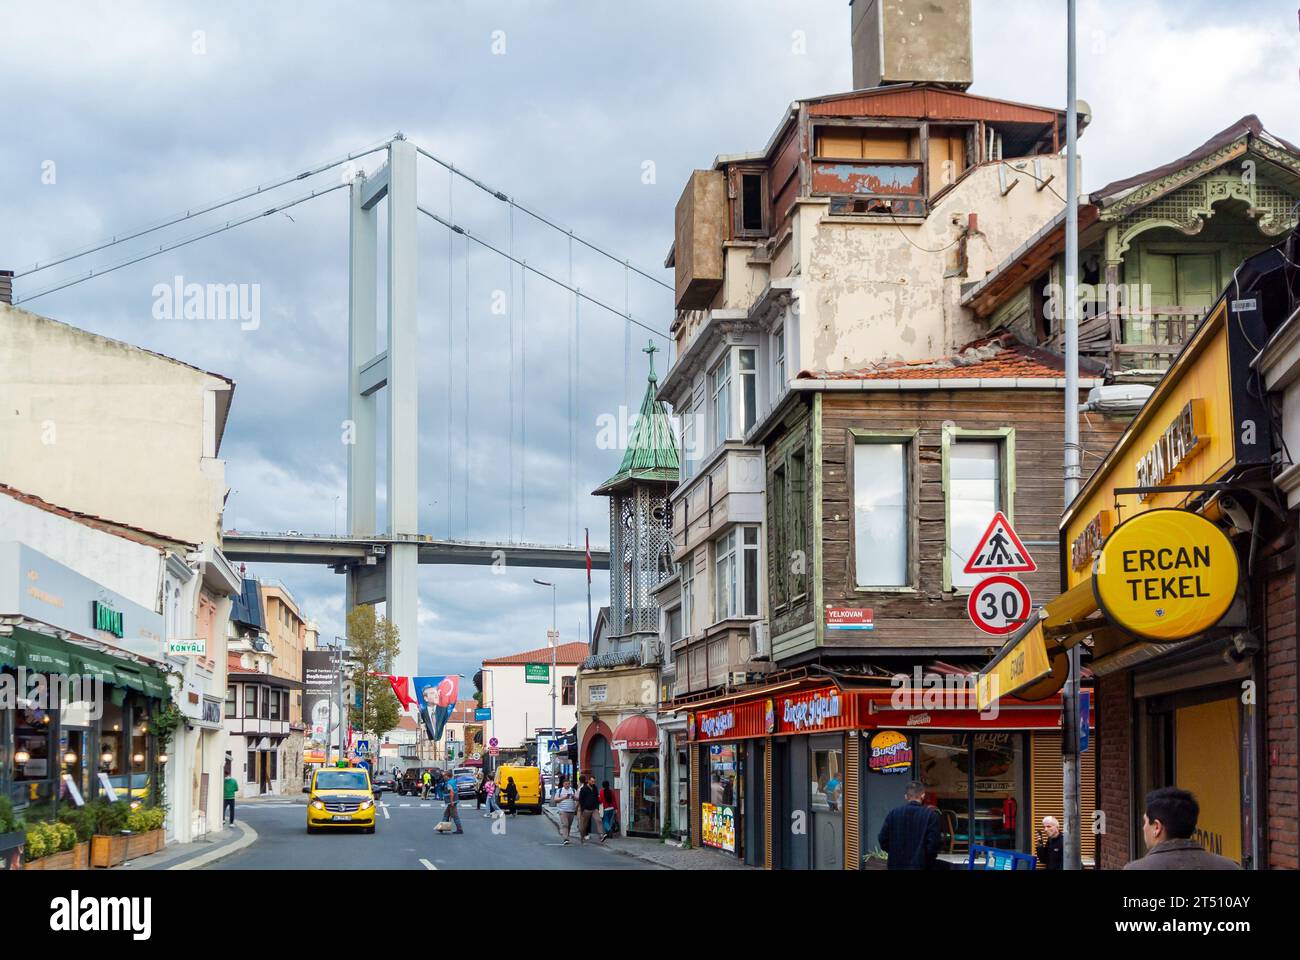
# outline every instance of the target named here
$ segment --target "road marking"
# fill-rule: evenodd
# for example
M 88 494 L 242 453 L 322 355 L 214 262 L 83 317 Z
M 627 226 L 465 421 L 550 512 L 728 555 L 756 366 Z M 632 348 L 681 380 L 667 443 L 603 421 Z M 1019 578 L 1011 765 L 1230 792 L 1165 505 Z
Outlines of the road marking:
M 412 804 L 408 803 L 402 803 L 398 805 L 403 808 L 407 808 L 412 806 Z
M 380 807 L 386 820 L 391 818 L 386 804 L 381 804 Z
M 427 870 L 431 870 L 436 871 L 438 868 L 432 863 L 428 860 L 424 858 L 420 858 L 420 862 Z

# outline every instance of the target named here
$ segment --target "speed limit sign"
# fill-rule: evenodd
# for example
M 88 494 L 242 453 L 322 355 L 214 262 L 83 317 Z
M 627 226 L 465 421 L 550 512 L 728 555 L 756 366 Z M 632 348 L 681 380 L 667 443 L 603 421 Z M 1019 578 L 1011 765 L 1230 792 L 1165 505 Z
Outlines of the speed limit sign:
M 1031 599 L 1028 589 L 1019 581 L 1007 575 L 994 575 L 983 580 L 973 589 L 968 598 L 968 614 L 977 627 L 989 634 L 1004 635 L 1012 632 L 1026 622 L 1031 610 Z

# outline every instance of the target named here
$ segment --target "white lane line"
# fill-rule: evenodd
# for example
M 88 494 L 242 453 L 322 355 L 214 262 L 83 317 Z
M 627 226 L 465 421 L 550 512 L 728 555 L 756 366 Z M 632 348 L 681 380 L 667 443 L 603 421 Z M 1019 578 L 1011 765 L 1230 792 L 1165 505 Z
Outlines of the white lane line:
M 432 870 L 436 871 L 438 868 L 432 863 L 428 860 L 424 858 L 420 858 L 420 863 L 428 870 Z
M 390 819 L 390 815 L 386 804 L 381 804 L 379 809 L 381 809 L 385 819 Z

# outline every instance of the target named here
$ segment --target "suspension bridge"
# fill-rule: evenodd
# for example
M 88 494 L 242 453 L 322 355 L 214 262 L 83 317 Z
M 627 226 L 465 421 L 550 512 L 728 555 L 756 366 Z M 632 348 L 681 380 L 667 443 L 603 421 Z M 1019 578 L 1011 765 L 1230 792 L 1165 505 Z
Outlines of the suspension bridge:
M 226 530 L 223 551 L 233 561 L 324 565 L 345 576 L 346 607 L 382 602 L 403 636 L 418 636 L 418 564 L 506 565 L 560 569 L 609 567 L 608 549 L 579 545 L 578 435 L 581 305 L 623 321 L 625 400 L 630 386 L 633 328 L 672 346 L 669 334 L 631 312 L 631 281 L 672 292 L 672 285 L 398 134 L 384 141 L 35 264 L 13 275 L 26 288 L 28 277 L 139 241 L 150 244 L 118 260 L 55 280 L 13 300 L 20 305 L 346 189 L 349 196 L 348 348 L 345 374 L 351 442 L 347 444 L 346 532 L 334 535 Z M 469 354 L 468 249 L 470 244 L 509 265 L 511 301 L 519 277 L 519 320 L 512 301 L 508 307 L 509 349 L 508 537 L 498 542 L 452 537 L 453 239 L 461 238 L 466 291 L 464 357 Z M 566 293 L 571 309 L 568 351 L 568 544 L 533 543 L 526 540 L 528 420 L 527 385 L 528 278 Z M 419 533 L 417 279 L 420 256 L 417 223 L 420 216 L 440 225 L 447 232 L 447 395 L 446 537 Z M 456 219 L 455 184 L 465 183 L 505 206 L 508 225 L 506 241 L 497 243 Z M 514 249 L 517 215 L 551 232 L 567 246 L 568 270 L 531 261 Z M 583 290 L 574 277 L 574 245 L 620 268 L 624 281 L 622 308 L 609 293 Z M 445 171 L 448 187 L 445 209 L 440 212 L 418 197 L 417 182 L 421 160 Z M 470 378 L 468 369 L 461 372 L 464 402 L 462 494 L 465 533 L 469 527 L 470 470 L 468 465 Z M 154 236 L 242 204 L 255 207 L 181 237 Z M 396 673 L 415 674 L 417 645 L 405 646 Z M 379 520 L 379 445 L 384 444 L 385 518 Z M 285 200 L 278 197 L 289 187 L 312 187 Z M 380 159 L 383 163 L 367 175 L 361 161 Z M 379 210 L 386 209 L 386 227 L 381 244 Z M 336 184 L 321 182 L 334 171 L 341 171 Z M 379 263 L 384 264 L 382 317 Z M 382 391 L 386 417 L 379 417 Z

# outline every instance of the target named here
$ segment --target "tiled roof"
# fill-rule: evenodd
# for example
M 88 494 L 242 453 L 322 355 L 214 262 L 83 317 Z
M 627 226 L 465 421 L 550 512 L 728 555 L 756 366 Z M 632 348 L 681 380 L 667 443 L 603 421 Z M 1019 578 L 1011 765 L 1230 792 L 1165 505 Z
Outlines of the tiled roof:
M 1064 375 L 1064 358 L 1050 351 L 1023 343 L 1010 332 L 1004 331 L 969 343 L 956 353 L 949 356 L 919 361 L 882 363 L 854 370 L 800 373 L 799 379 L 828 380 L 966 379 L 1018 378 L 1023 379 L 1061 379 Z M 1100 372 L 1101 367 L 1080 357 L 1080 372 Z
M 483 666 L 504 665 L 523 665 L 529 663 L 551 663 L 551 647 L 547 646 L 498 658 L 482 660 Z M 556 661 L 558 665 L 579 665 L 587 655 L 588 649 L 587 643 L 577 642 L 560 644 L 556 650 Z

